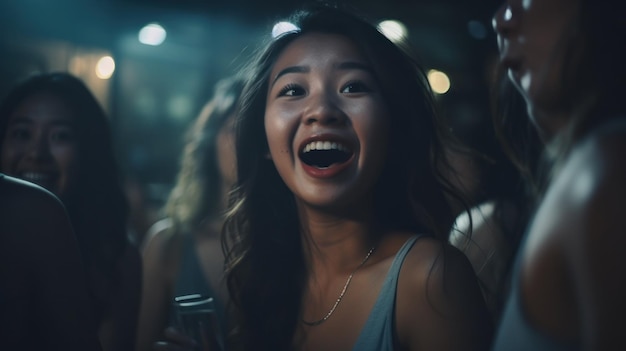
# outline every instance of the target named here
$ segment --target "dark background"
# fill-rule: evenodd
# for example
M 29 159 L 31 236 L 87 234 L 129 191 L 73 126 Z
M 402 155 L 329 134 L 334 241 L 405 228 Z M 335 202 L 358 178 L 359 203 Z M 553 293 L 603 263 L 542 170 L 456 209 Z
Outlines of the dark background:
M 16 80 L 33 71 L 70 71 L 83 79 L 97 96 L 110 115 L 120 162 L 125 175 L 143 184 L 152 198 L 164 197 L 177 172 L 185 129 L 212 93 L 212 88 L 216 81 L 235 72 L 255 47 L 258 40 L 271 30 L 272 25 L 305 1 L 265 0 L 20 0 L 1 0 L 0 8 L 0 95 L 4 95 Z M 495 40 L 490 22 L 497 3 L 492 0 L 357 0 L 343 1 L 374 20 L 395 19 L 403 22 L 409 30 L 408 38 L 426 69 L 434 68 L 445 72 L 450 78 L 452 85 L 449 92 L 438 97 L 444 107 L 443 113 L 450 119 L 454 128 L 467 138 L 481 138 L 481 131 L 489 126 L 488 90 L 495 54 Z M 149 22 L 157 22 L 167 30 L 167 40 L 157 48 L 140 44 L 137 39 L 137 32 Z M 102 55 L 111 55 L 116 61 L 116 71 L 110 79 L 102 80 L 96 77 L 92 67 Z

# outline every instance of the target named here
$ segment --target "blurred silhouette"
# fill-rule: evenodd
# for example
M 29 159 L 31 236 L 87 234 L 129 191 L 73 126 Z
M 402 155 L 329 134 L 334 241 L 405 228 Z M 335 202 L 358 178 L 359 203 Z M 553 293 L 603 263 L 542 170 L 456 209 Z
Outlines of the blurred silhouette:
M 622 251 L 626 244 L 626 207 L 623 202 L 626 195 L 626 166 L 622 157 L 626 152 L 626 107 L 624 103 L 626 75 L 626 22 L 622 13 L 615 10 L 622 4 L 615 0 L 555 0 L 529 1 L 515 0 L 504 2 L 494 16 L 494 27 L 498 35 L 501 64 L 510 81 L 525 101 L 528 114 L 526 123 L 532 123 L 544 145 L 542 160 L 530 159 L 537 165 L 537 172 L 530 182 L 537 191 L 536 210 L 529 224 L 518 255 L 511 285 L 511 291 L 495 343 L 495 350 L 552 350 L 577 349 L 594 350 L 623 349 L 623 319 L 626 314 L 626 268 Z M 505 113 L 495 123 L 505 137 L 514 122 Z M 530 140 L 502 138 L 509 150 L 524 151 L 520 144 Z M 522 162 L 518 162 L 526 170 L 533 169 Z
M 511 266 L 532 207 L 533 191 L 524 181 L 525 177 L 517 168 L 499 144 L 497 135 L 491 117 L 471 128 L 454 128 L 464 147 L 451 149 L 450 154 L 454 168 L 449 177 L 464 190 L 471 208 L 458 216 L 450 233 L 450 243 L 463 251 L 469 259 L 477 275 L 488 306 L 495 322 L 499 320 L 509 287 Z M 525 110 L 521 108 L 520 98 L 509 100 L 509 104 L 518 103 L 515 107 L 511 106 L 507 112 L 507 118 L 517 118 L 515 128 L 508 132 L 510 137 L 532 138 L 535 134 L 528 122 L 523 126 Z M 495 101 L 506 91 L 495 90 L 498 95 L 494 97 L 494 108 L 501 108 Z M 535 149 L 526 151 L 537 157 L 539 151 Z
M 508 287 L 508 276 L 513 258 L 518 246 L 527 217 L 529 199 L 518 173 L 511 174 L 512 164 L 498 154 L 497 159 L 472 151 L 460 151 L 460 155 L 454 157 L 460 158 L 465 168 L 458 168 L 454 177 L 466 179 L 475 175 L 475 186 L 471 191 L 470 197 L 472 206 L 468 212 L 463 212 L 458 216 L 450 233 L 450 243 L 464 252 L 472 264 L 480 283 L 487 304 L 495 322 L 499 318 Z
M 100 350 L 94 319 L 87 290 L 84 268 L 79 249 L 66 213 L 60 201 L 50 193 L 33 184 L 0 174 L 0 342 L 4 350 L 60 350 L 77 351 Z
M 57 195 L 65 205 L 85 263 L 90 295 L 103 350 L 133 350 L 140 294 L 141 274 L 141 262 L 137 248 L 131 245 L 127 236 L 127 205 L 112 150 L 108 119 L 98 102 L 82 81 L 68 73 L 48 73 L 33 75 L 17 84 L 0 105 L 0 171 L 5 173 L 40 185 Z
M 222 332 L 226 329 L 225 305 L 229 298 L 222 280 L 224 269 L 224 258 L 220 236 L 229 192 L 236 179 L 235 143 L 233 126 L 237 104 L 243 88 L 243 80 L 232 77 L 217 82 L 213 97 L 205 106 L 189 130 L 177 182 L 172 190 L 165 209 L 167 218 L 154 224 L 148 235 L 143 253 L 144 265 L 144 291 L 141 310 L 138 339 L 138 350 L 149 350 L 156 341 L 162 349 L 166 347 L 164 339 L 175 340 L 163 333 L 168 326 L 176 326 L 172 305 L 176 296 L 199 294 L 214 298 Z

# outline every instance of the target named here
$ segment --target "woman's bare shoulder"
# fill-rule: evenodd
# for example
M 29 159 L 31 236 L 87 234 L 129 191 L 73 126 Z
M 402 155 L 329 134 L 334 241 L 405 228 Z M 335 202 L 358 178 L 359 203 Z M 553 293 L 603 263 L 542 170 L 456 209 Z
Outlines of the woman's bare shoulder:
M 178 236 L 174 229 L 172 221 L 167 217 L 156 222 L 149 228 L 143 245 L 141 248 L 141 252 L 143 256 L 156 256 L 165 258 L 173 248 L 172 243 L 176 238 Z
M 433 295 L 436 299 L 439 293 L 444 293 L 447 288 L 450 284 L 462 284 L 463 279 L 471 284 L 475 283 L 475 275 L 472 267 L 466 256 L 458 249 L 448 243 L 428 237 L 418 239 L 414 246 L 408 253 L 402 269 L 402 277 L 406 279 L 407 285 L 414 294 Z
M 144 275 L 151 276 L 161 279 L 171 280 L 176 274 L 179 264 L 182 246 L 182 234 L 176 231 L 170 219 L 166 218 L 157 222 L 150 228 L 144 244 L 141 249 L 141 253 Z
M 396 314 L 397 312 L 398 333 L 401 343 L 405 344 L 417 349 L 425 348 L 434 349 L 462 349 L 472 345 L 468 349 L 483 349 L 488 343 L 492 330 L 490 317 L 471 264 L 461 251 L 447 243 L 431 238 L 420 238 L 408 254 L 402 268 L 398 285 Z
M 553 213 L 565 223 L 572 223 L 584 233 L 598 233 L 593 229 L 608 225 L 624 228 L 626 215 L 626 163 L 623 158 L 626 153 L 626 123 L 618 127 L 601 129 L 588 137 L 572 150 L 563 167 L 555 178 L 544 200 L 547 204 L 559 206 L 548 206 L 547 208 L 561 208 Z

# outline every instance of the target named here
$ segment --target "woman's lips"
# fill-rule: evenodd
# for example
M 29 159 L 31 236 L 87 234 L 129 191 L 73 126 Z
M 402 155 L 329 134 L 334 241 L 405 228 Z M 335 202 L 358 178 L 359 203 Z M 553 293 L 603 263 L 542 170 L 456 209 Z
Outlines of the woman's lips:
M 349 159 L 344 162 L 338 163 L 333 163 L 327 167 L 320 167 L 308 164 L 301 162 L 303 170 L 310 176 L 316 178 L 331 178 L 335 176 L 343 171 L 348 168 L 354 159 L 354 153 Z
M 354 158 L 354 149 L 346 139 L 334 134 L 319 134 L 306 139 L 301 145 L 298 153 L 303 170 L 309 175 L 316 178 L 328 178 L 333 177 L 349 167 Z M 340 158 L 335 162 L 330 162 L 327 166 L 312 164 L 311 159 L 307 160 L 307 154 L 315 152 L 339 152 L 349 156 L 345 159 Z

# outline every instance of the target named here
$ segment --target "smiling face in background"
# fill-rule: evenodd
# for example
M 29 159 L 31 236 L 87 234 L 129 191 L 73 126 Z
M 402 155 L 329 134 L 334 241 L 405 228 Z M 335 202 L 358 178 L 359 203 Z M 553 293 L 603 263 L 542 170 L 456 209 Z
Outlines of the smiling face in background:
M 72 183 L 77 160 L 77 148 L 74 128 L 72 126 L 73 113 L 62 100 L 49 93 L 39 93 L 25 98 L 13 111 L 8 118 L 8 127 L 1 146 L 1 169 L 5 173 L 40 185 L 60 197 L 67 195 L 69 188 Z
M 370 67 L 353 42 L 343 36 L 321 33 L 308 33 L 288 45 L 278 58 L 270 74 L 265 114 L 265 129 L 271 157 L 281 177 L 298 201 L 313 207 L 330 209 L 355 204 L 367 203 L 376 181 L 382 170 L 386 156 L 388 135 L 387 110 L 378 85 Z
M 542 133 L 550 135 L 558 131 L 566 122 L 565 115 L 569 112 L 564 93 L 563 78 L 565 64 L 577 59 L 577 52 L 570 49 L 580 48 L 582 44 L 575 38 L 575 27 L 580 9 L 580 0 L 508 0 L 499 8 L 493 19 L 493 26 L 498 35 L 498 42 L 501 62 L 506 69 L 510 79 L 525 98 L 531 117 Z

